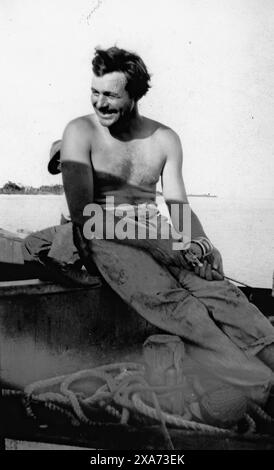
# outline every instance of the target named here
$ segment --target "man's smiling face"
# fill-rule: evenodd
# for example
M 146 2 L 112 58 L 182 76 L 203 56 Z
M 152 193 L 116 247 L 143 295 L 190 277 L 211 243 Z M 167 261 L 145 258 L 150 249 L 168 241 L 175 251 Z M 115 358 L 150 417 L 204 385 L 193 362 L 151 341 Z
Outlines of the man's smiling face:
M 106 127 L 110 127 L 117 122 L 122 120 L 127 117 L 134 107 L 135 102 L 129 95 L 126 89 L 127 79 L 124 73 L 120 72 L 111 72 L 113 73 L 108 73 L 102 76 L 98 76 L 94 75 L 93 77 L 91 91 L 92 89 L 91 101 L 97 116 L 101 124 Z

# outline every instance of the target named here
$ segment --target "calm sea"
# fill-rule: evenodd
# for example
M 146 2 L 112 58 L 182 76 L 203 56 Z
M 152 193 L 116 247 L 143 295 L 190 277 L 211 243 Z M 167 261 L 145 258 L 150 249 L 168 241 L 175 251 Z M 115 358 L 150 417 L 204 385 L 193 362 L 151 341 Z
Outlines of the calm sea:
M 274 199 L 235 200 L 219 198 L 189 197 L 190 204 L 201 220 L 207 234 L 222 253 L 224 262 L 225 274 L 253 286 L 266 287 L 272 287 L 272 275 L 274 268 Z M 59 223 L 61 212 L 64 206 L 63 196 L 47 195 L 0 195 L 0 227 L 12 231 L 24 230 L 28 232 L 38 230 Z

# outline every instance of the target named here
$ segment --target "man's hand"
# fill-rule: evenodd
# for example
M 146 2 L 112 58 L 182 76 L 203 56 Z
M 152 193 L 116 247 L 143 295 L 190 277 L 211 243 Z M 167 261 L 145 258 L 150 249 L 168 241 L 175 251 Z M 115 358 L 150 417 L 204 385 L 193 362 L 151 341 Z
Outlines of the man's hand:
M 203 261 L 203 265 L 201 267 L 197 266 L 196 266 L 194 270 L 196 274 L 202 278 L 206 279 L 210 281 L 215 280 L 223 280 L 224 278 L 223 266 L 222 259 L 220 252 L 214 247 L 212 253 L 206 257 L 207 258 Z

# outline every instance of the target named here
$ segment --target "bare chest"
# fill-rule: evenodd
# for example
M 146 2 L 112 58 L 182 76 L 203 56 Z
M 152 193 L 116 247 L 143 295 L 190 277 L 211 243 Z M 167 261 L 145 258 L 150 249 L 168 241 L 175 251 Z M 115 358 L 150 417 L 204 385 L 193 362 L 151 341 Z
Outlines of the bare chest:
M 150 139 L 139 140 L 128 142 L 106 142 L 95 143 L 92 150 L 92 161 L 93 167 L 96 172 L 102 172 L 117 176 L 130 184 L 141 185 L 141 184 L 150 185 L 156 184 L 162 171 L 164 157 L 158 145 Z

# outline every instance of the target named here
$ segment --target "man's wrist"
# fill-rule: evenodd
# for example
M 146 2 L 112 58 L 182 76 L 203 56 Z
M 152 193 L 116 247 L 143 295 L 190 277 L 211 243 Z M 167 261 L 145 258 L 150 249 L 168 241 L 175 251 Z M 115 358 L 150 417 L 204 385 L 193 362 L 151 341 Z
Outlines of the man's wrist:
M 189 249 L 199 260 L 202 259 L 204 251 L 203 247 L 202 246 L 199 242 L 195 240 L 191 240 L 190 244 Z
M 182 252 L 183 256 L 185 260 L 189 265 L 193 267 L 198 266 L 202 266 L 204 258 L 210 254 L 211 254 L 213 250 L 213 246 L 211 242 L 205 237 L 201 237 L 191 240 L 189 245 L 187 249 Z
M 202 237 L 198 237 L 190 241 L 193 243 L 199 246 L 202 251 L 202 259 L 210 254 L 211 254 L 214 248 L 212 243 L 211 242 L 207 237 L 201 236 Z

